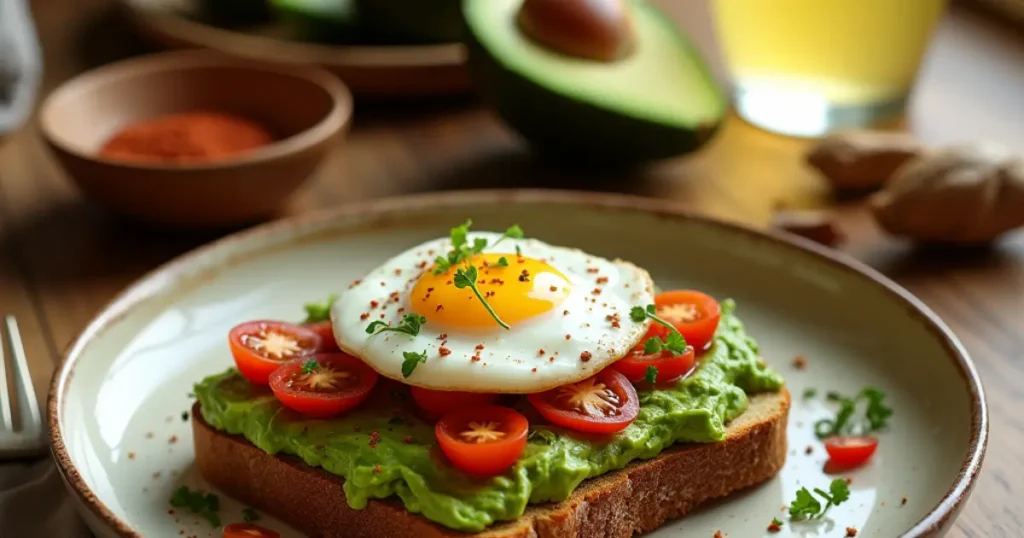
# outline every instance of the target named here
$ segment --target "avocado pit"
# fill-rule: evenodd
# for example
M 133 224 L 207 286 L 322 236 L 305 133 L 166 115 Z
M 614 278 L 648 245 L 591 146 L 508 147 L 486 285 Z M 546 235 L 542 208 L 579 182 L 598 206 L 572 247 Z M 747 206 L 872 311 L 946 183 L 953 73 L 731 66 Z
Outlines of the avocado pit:
M 524 0 L 517 17 L 517 23 L 520 30 L 534 42 L 551 50 L 568 56 L 604 62 L 614 62 L 627 56 L 633 48 L 634 42 L 633 25 L 623 0 Z

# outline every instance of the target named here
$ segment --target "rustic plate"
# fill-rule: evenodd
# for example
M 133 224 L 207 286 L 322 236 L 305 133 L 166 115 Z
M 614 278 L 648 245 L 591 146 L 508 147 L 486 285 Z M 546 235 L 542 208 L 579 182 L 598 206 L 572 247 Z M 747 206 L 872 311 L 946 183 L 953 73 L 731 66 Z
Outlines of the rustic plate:
M 223 28 L 203 23 L 190 14 L 196 11 L 189 0 L 121 0 L 130 20 L 144 35 L 163 46 L 179 48 L 205 48 L 258 60 L 319 65 L 338 75 L 356 94 L 375 96 L 406 96 L 439 95 L 461 93 L 469 90 L 469 79 L 465 68 L 466 52 L 460 43 L 411 46 L 347 46 L 320 44 L 287 39 L 281 27 L 273 25 L 254 27 L 245 31 Z
M 870 269 L 801 240 L 767 236 L 751 230 L 685 214 L 673 206 L 646 199 L 555 191 L 485 191 L 437 194 L 378 201 L 263 226 L 223 240 L 174 261 L 129 288 L 93 320 L 71 348 L 51 387 L 49 424 L 56 460 L 71 492 L 98 536 L 219 536 L 218 531 L 188 514 L 168 514 L 168 496 L 179 483 L 202 484 L 193 470 L 190 430 L 181 415 L 189 407 L 191 383 L 231 364 L 224 335 L 234 323 L 257 317 L 300 318 L 300 303 L 340 289 L 399 250 L 446 233 L 451 225 L 471 216 L 479 229 L 500 229 L 519 222 L 531 236 L 609 257 L 619 256 L 647 267 L 662 287 L 692 286 L 739 301 L 739 313 L 769 359 L 785 376 L 795 399 L 789 423 L 790 455 L 777 478 L 701 510 L 652 534 L 656 537 L 712 536 L 717 529 L 733 537 L 764 536 L 771 518 L 787 519 L 781 509 L 801 486 L 824 486 L 830 479 L 821 472 L 825 454 L 812 436 L 812 423 L 830 413 L 822 397 L 800 399 L 805 388 L 849 393 L 869 384 L 885 389 L 895 411 L 891 429 L 882 435 L 880 451 L 868 466 L 851 474 L 852 498 L 820 522 L 785 525 L 777 536 L 841 536 L 850 525 L 866 536 L 931 536 L 947 529 L 969 495 L 983 458 L 987 435 L 987 412 L 979 378 L 961 345 L 933 313 L 902 289 Z M 241 506 L 223 497 L 225 521 L 238 520 Z M 798 354 L 807 357 L 807 367 L 795 369 L 791 359 Z M 291 536 L 289 529 L 271 521 L 267 524 Z

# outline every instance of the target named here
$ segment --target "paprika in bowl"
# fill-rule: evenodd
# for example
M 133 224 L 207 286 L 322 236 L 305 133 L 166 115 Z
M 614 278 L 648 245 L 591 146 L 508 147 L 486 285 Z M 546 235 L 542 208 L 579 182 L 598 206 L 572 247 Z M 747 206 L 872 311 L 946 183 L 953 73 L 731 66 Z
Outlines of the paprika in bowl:
M 240 225 L 271 215 L 311 176 L 330 152 L 338 147 L 351 119 L 352 99 L 347 87 L 332 74 L 317 68 L 255 62 L 204 51 L 186 51 L 147 56 L 105 66 L 67 81 L 44 101 L 39 116 L 40 132 L 68 175 L 86 195 L 114 211 L 155 224 L 183 227 Z

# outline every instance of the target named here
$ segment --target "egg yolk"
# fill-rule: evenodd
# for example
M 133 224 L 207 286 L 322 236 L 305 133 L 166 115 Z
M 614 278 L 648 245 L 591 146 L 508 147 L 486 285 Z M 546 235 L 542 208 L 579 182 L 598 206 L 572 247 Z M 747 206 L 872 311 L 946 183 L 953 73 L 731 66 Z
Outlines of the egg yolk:
M 476 286 L 480 293 L 498 316 L 506 323 L 510 325 L 553 310 L 568 297 L 571 287 L 566 276 L 545 262 L 512 254 L 479 254 L 468 260 L 478 271 Z M 454 284 L 454 275 L 458 269 L 468 267 L 464 262 L 436 276 L 433 269 L 427 271 L 416 283 L 409 297 L 411 309 L 433 323 L 468 328 L 495 328 L 500 327 L 469 286 L 459 289 Z M 499 260 L 504 257 L 509 265 L 501 267 Z

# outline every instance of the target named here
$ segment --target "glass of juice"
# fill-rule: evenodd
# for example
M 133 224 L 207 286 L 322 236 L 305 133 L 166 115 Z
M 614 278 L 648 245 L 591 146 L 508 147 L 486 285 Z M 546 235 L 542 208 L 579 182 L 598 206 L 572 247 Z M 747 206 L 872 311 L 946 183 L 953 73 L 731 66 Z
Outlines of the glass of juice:
M 902 113 L 934 29 L 946 6 L 946 0 L 713 0 L 719 42 L 733 77 L 735 109 L 748 122 L 770 131 L 797 136 L 818 136 L 840 128 L 866 126 Z

